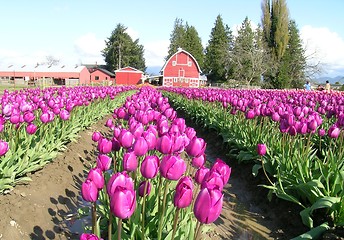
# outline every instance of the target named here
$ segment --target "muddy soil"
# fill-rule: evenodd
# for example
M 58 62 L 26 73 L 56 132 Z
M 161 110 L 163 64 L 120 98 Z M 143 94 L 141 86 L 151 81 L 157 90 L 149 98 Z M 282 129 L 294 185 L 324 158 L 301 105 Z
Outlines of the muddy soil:
M 0 239 L 8 240 L 25 239 L 78 239 L 82 223 L 74 218 L 77 208 L 83 205 L 80 195 L 80 185 L 85 178 L 86 170 L 95 160 L 96 148 L 90 137 L 95 130 L 104 132 L 108 130 L 104 126 L 105 118 L 81 133 L 77 142 L 68 144 L 68 149 L 57 157 L 53 162 L 31 175 L 32 181 L 26 184 L 19 185 L 5 195 L 0 195 Z M 219 219 L 213 224 L 214 230 L 206 235 L 204 239 L 290 239 L 308 230 L 301 223 L 298 213 L 300 209 L 293 205 L 274 199 L 270 203 L 266 197 L 267 191 L 261 187 L 257 187 L 259 180 L 251 176 L 251 165 L 240 165 L 226 157 L 221 139 L 213 133 L 197 129 L 198 136 L 204 138 L 208 144 L 206 152 L 208 160 L 212 161 L 218 157 L 228 162 L 232 169 L 232 175 L 224 191 L 225 195 L 223 211 Z

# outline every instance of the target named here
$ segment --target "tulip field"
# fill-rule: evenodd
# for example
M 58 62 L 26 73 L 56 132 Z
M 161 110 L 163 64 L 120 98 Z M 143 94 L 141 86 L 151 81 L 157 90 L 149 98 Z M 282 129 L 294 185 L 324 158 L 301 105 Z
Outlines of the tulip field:
M 278 198 L 291 202 L 303 209 L 298 216 L 310 231 L 294 239 L 319 239 L 324 232 L 330 229 L 344 228 L 344 152 L 343 146 L 344 108 L 344 95 L 339 92 L 307 92 L 300 90 L 240 90 L 236 89 L 151 87 L 118 86 L 114 87 L 81 87 L 67 88 L 25 89 L 12 92 L 5 90 L 1 98 L 0 130 L 0 194 L 7 194 L 18 184 L 30 181 L 29 174 L 41 169 L 65 149 L 67 143 L 78 140 L 78 133 L 105 116 L 110 116 L 104 124 L 109 131 L 94 131 L 90 137 L 95 145 L 96 156 L 80 184 L 79 195 L 86 205 L 78 209 L 78 217 L 82 219 L 89 218 L 90 222 L 84 226 L 83 233 L 79 236 L 81 240 L 92 239 L 199 239 L 211 230 L 211 224 L 219 218 L 225 200 L 223 190 L 230 179 L 232 168 L 219 158 L 210 163 L 205 153 L 207 142 L 199 137 L 195 129 L 187 125 L 185 119 L 180 117 L 177 112 L 181 111 L 198 126 L 221 135 L 228 157 L 241 163 L 252 164 L 252 175 L 265 177 L 258 187 L 268 189 L 267 201 Z

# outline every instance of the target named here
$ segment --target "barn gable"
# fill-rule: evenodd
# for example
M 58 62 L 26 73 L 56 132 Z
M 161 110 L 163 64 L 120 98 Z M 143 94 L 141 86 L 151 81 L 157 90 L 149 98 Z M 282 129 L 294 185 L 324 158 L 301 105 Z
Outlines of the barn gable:
M 124 67 L 115 71 L 116 77 L 116 84 L 132 85 L 140 84 L 142 82 L 143 76 L 144 73 L 141 71 L 132 67 L 126 66 L 128 67 Z

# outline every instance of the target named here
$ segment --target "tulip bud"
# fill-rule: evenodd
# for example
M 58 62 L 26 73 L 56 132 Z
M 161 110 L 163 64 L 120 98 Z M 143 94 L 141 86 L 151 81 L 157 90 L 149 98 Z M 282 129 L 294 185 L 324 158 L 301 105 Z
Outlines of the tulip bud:
M 8 151 L 9 150 L 9 146 L 7 142 L 6 141 L 0 140 L 0 156 L 4 156 Z
M 335 125 L 332 125 L 328 130 L 328 136 L 331 138 L 338 138 L 340 133 L 340 129 Z
M 68 120 L 70 117 L 70 113 L 66 110 L 64 109 L 60 111 L 59 115 L 62 120 Z
M 98 145 L 97 147 L 99 152 L 103 154 L 106 154 L 111 152 L 112 148 L 112 142 L 109 140 L 105 138 L 103 138 L 98 141 Z
M 133 189 L 129 189 L 118 186 L 115 190 L 113 194 L 111 195 L 110 204 L 110 208 L 112 213 L 117 217 L 121 219 L 125 219 L 130 217 L 133 213 L 135 211 L 136 205 L 136 195 Z
M 97 168 L 101 169 L 103 172 L 109 170 L 111 166 L 111 163 L 112 159 L 108 156 L 104 154 L 99 154 L 97 157 L 96 162 L 97 160 Z
M 199 193 L 196 199 L 193 211 L 197 220 L 202 223 L 206 223 L 206 224 L 214 222 L 220 215 L 222 210 L 223 202 L 223 195 L 221 191 L 217 189 L 211 189 L 203 188 Z
M 98 168 L 92 168 L 94 169 L 90 169 L 87 179 L 93 180 L 92 181 L 98 189 L 102 189 L 104 186 L 104 178 L 102 172 L 102 170 Z
M 99 238 L 98 237 L 98 236 L 94 234 L 82 233 L 80 237 L 80 240 L 103 240 Z
M 218 158 L 217 158 L 215 162 L 211 168 L 210 171 L 214 171 L 220 174 L 221 177 L 223 181 L 223 185 L 226 185 L 230 177 L 231 173 L 231 169 L 225 162 Z
M 136 139 L 133 145 L 133 150 L 136 156 L 142 156 L 146 154 L 148 150 L 148 144 L 144 137 L 140 137 Z
M 185 208 L 189 206 L 191 204 L 193 195 L 193 187 L 194 189 L 193 183 L 191 177 L 186 176 L 181 178 L 176 186 L 176 191 L 174 197 L 174 206 L 178 208 Z
M 196 171 L 195 176 L 195 181 L 199 184 L 201 184 L 202 183 L 205 176 L 205 175 L 211 170 L 203 166 L 202 166 Z
M 124 154 L 123 159 L 123 170 L 130 172 L 136 170 L 138 166 L 138 162 L 136 154 L 133 152 L 128 152 Z
M 172 147 L 173 143 L 171 137 L 168 135 L 164 135 L 160 137 L 157 142 L 157 150 L 163 154 L 170 154 L 172 151 Z
M 32 124 L 27 125 L 26 130 L 27 133 L 31 135 L 35 133 L 37 129 L 37 126 L 31 123 Z
M 148 145 L 148 150 L 152 150 L 156 148 L 157 143 L 157 139 L 155 134 L 151 131 L 145 131 L 142 136 L 144 137 Z
M 134 188 L 134 184 L 132 178 L 130 178 L 126 172 L 117 172 L 111 176 L 108 183 L 107 184 L 107 192 L 110 197 L 116 189 L 116 187 L 121 186 L 125 188 L 132 189 Z
M 43 113 L 40 117 L 40 119 L 42 123 L 46 123 L 49 122 L 49 114 L 47 113 Z
M 175 156 L 167 155 L 163 157 L 160 166 L 160 172 L 163 177 L 168 179 L 171 180 L 177 180 L 185 173 L 186 169 L 186 164 L 184 160 L 178 156 Z
M 102 138 L 102 136 L 100 132 L 94 132 L 92 135 L 92 141 L 97 142 Z
M 319 129 L 318 131 L 318 135 L 321 137 L 323 137 L 326 133 L 327 132 L 323 129 Z
M 262 156 L 266 154 L 266 145 L 264 144 L 257 144 L 257 151 L 258 155 Z
M 246 119 L 253 119 L 255 117 L 255 113 L 253 109 L 251 109 L 247 111 L 246 114 Z
M 120 134 L 118 138 L 118 140 L 120 143 L 122 147 L 127 148 L 131 147 L 133 143 L 134 137 L 132 133 L 126 129 L 122 129 Z
M 91 179 L 86 179 L 86 181 L 82 184 L 81 189 L 82 196 L 85 201 L 90 202 L 95 202 L 98 198 L 98 189 L 97 187 Z
M 151 183 L 148 181 L 143 181 L 139 184 L 138 193 L 139 191 L 139 196 L 142 197 L 144 196 L 145 188 L 146 185 L 146 196 L 148 196 L 150 194 L 151 190 Z
M 204 154 L 206 147 L 206 142 L 201 138 L 194 137 L 190 142 L 186 148 L 187 149 L 185 149 L 188 155 L 192 157 L 197 157 L 203 154 Z
M 205 158 L 205 154 L 203 154 L 198 157 L 196 157 L 192 158 L 192 166 L 196 167 L 194 168 L 199 168 L 203 166 L 204 165 L 206 160 Z
M 140 171 L 143 177 L 146 178 L 150 179 L 153 178 L 157 175 L 159 167 L 159 159 L 158 157 L 154 155 L 155 156 L 146 156 L 142 162 L 141 164 Z

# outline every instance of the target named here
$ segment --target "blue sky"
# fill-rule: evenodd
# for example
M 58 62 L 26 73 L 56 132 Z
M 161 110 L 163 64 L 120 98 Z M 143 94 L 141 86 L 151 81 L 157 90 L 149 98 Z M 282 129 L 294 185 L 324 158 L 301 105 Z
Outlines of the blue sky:
M 206 0 L 202 1 L 190 0 L 176 0 L 172 1 L 144 0 L 139 1 L 129 0 L 125 1 L 105 0 L 94 1 L 84 0 L 31 0 L 2 1 L 0 19 L 1 24 L 0 51 L 0 65 L 15 64 L 33 64 L 44 61 L 49 55 L 59 59 L 63 64 L 98 63 L 105 63 L 100 52 L 105 46 L 104 42 L 119 22 L 125 25 L 133 39 L 139 38 L 139 43 L 144 45 L 146 66 L 162 66 L 166 55 L 170 36 L 176 18 L 182 19 L 195 27 L 205 47 L 207 43 L 217 15 L 221 14 L 224 23 L 228 25 L 233 31 L 240 25 L 246 16 L 250 19 L 253 25 L 260 23 L 261 14 L 261 0 L 240 1 L 236 0 Z M 344 74 L 344 19 L 342 15 L 344 8 L 344 0 L 287 0 L 290 17 L 296 21 L 307 50 L 307 54 L 312 56 L 312 60 L 321 62 L 323 69 L 322 75 L 335 76 Z

